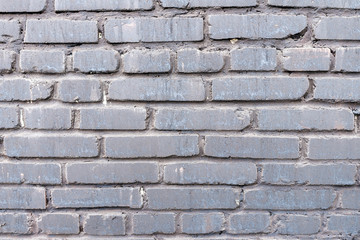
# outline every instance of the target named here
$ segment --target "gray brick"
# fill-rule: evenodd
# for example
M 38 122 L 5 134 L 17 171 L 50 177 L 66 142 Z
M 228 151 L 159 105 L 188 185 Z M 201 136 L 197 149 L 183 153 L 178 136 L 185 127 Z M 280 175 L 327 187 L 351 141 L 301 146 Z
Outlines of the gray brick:
M 131 158 L 152 157 L 156 157 L 185 156 L 193 156 L 199 154 L 198 135 L 148 135 L 144 136 L 140 135 L 129 135 L 127 136 L 105 137 L 105 153 L 106 157 L 115 158 Z
M 121 19 L 111 18 L 105 22 L 104 27 L 106 40 L 112 43 L 133 42 L 162 42 L 185 41 L 199 41 L 203 40 L 203 18 L 181 18 L 177 17 L 171 18 L 144 18 L 127 18 Z
M 331 62 L 331 54 L 330 49 L 326 48 L 289 48 L 283 50 L 283 67 L 285 71 L 329 71 Z
M 14 20 L 0 20 L 0 43 L 12 42 L 18 40 L 20 37 L 20 25 L 18 21 Z M 10 4 L 13 4 L 11 0 Z M 0 7 L 1 9 L 1 4 Z
M 80 231 L 79 220 L 79 216 L 78 214 L 68 213 L 47 213 L 40 215 L 40 216 L 38 220 L 38 226 L 41 233 L 50 234 L 60 235 L 78 234 Z
M 309 140 L 308 155 L 309 159 L 320 160 L 326 160 L 349 159 L 360 159 L 360 151 L 353 151 L 360 146 L 360 138 L 354 137 L 328 137 L 326 138 L 310 138 Z
M 288 78 L 290 77 L 237 77 L 229 78 L 222 78 L 214 79 L 212 86 L 213 100 L 219 101 L 236 100 L 250 101 L 269 100 L 296 100 L 302 98 L 308 90 L 309 86 L 308 79 L 297 77 Z
M 359 231 L 360 227 L 360 215 L 352 213 L 351 215 L 343 215 L 339 214 L 331 215 L 327 216 L 328 226 L 327 224 L 327 229 L 336 233 L 341 233 L 357 235 Z
M 352 209 L 359 210 L 360 208 L 360 190 L 358 189 L 345 189 L 342 194 L 341 197 L 342 202 L 341 207 L 345 209 Z
M 224 158 L 232 157 L 239 158 L 265 158 L 288 159 L 295 159 L 299 157 L 299 139 L 296 137 L 274 137 L 264 136 L 260 137 L 246 136 L 206 136 L 205 151 L 205 155 L 208 156 Z
M 260 233 L 269 232 L 270 222 L 270 214 L 266 212 L 242 212 L 244 213 L 231 214 L 229 220 L 229 233 L 234 234 L 241 234 Z
M 355 185 L 355 178 L 357 171 L 356 165 L 350 164 L 321 164 L 317 165 L 283 164 L 263 164 L 263 181 L 269 184 L 284 185 L 297 184 L 320 185 Z
M 233 108 L 213 108 L 209 109 L 199 108 L 163 108 L 161 109 L 157 109 L 155 115 L 155 128 L 161 130 L 242 130 L 250 125 L 250 112 L 245 110 L 241 110 Z
M 252 39 L 268 39 L 272 38 L 277 39 L 282 39 L 299 33 L 305 29 L 307 25 L 307 20 L 306 16 L 300 15 L 295 16 L 293 15 L 279 15 L 257 14 L 240 15 L 234 14 L 222 14 L 220 15 L 209 15 L 209 30 L 210 38 L 215 39 L 245 38 Z
M 1 224 L 0 233 L 3 234 L 29 234 L 31 229 L 30 228 L 30 216 L 29 214 L 21 213 L 0 213 L 0 226 Z
M 26 128 L 35 129 L 67 129 L 71 128 L 71 108 L 43 107 L 30 107 L 24 109 L 24 124 Z
M 59 82 L 58 88 L 58 92 L 57 94 L 59 99 L 64 102 L 97 102 L 101 101 L 102 97 L 100 81 L 96 80 L 85 79 L 69 80 L 64 79 Z
M 337 50 L 336 48 L 335 67 L 335 71 L 346 72 L 360 72 L 360 67 L 358 63 L 360 62 L 360 48 L 338 48 Z
M 344 40 L 360 40 L 360 32 L 353 30 L 360 28 L 360 17 L 325 17 L 320 19 L 320 21 L 315 25 L 314 30 L 315 39 Z
M 73 51 L 73 67 L 75 71 L 79 71 L 85 73 L 108 73 L 115 72 L 118 70 L 120 62 L 120 55 L 117 51 L 113 50 L 102 49 L 98 49 L 78 50 L 80 49 Z
M 0 73 L 9 73 L 13 71 L 13 69 L 15 61 L 16 53 L 12 51 L 11 51 L 4 50 L 0 51 L 0 60 L 1 58 L 0 65 Z
M 55 11 L 59 12 L 62 11 L 117 11 L 124 10 L 128 11 L 137 10 L 149 10 L 153 8 L 153 0 L 116 0 L 108 1 L 86 0 L 87 1 L 79 0 L 55 0 Z
M 26 50 L 21 50 L 20 53 L 20 68 L 22 72 L 27 72 L 50 73 L 61 73 L 65 72 L 65 55 L 63 51 L 58 51 L 50 50 L 52 51 Z
M 311 109 L 307 108 L 297 109 L 289 109 L 260 109 L 258 113 L 258 128 L 261 130 L 309 130 L 315 131 L 328 130 L 354 130 L 354 115 L 350 109 L 339 108 L 335 109 L 315 108 Z
M 220 232 L 224 230 L 224 226 L 223 225 L 225 221 L 224 214 L 222 213 L 212 212 L 214 213 L 184 213 L 181 217 L 181 229 L 183 233 L 188 234 L 203 234 L 216 233 Z
M 196 163 L 170 163 L 165 165 L 164 170 L 164 182 L 171 184 L 219 184 L 242 185 L 251 184 L 255 182 L 257 178 L 257 169 L 255 164 L 247 162 L 229 163 L 219 163 L 201 162 Z
M 225 63 L 224 61 L 224 57 L 221 52 L 200 51 L 196 49 L 192 49 L 188 48 L 188 49 L 177 50 L 177 67 L 178 71 L 182 73 L 205 72 L 219 72 L 223 68 Z
M 89 214 L 86 218 L 84 224 L 84 232 L 87 234 L 92 235 L 96 235 L 100 236 L 103 235 L 112 236 L 125 235 L 126 228 L 125 230 L 125 228 L 126 216 L 122 214 Z
M 40 12 L 44 10 L 46 6 L 46 0 L 14 0 L 10 1 L 4 0 L 0 0 L 0 12 L 5 13 L 15 13 L 34 12 Z
M 66 174 L 68 183 L 87 184 L 107 184 L 130 183 L 154 183 L 158 182 L 159 178 L 159 168 L 156 162 L 132 162 L 111 163 L 107 162 L 105 163 L 70 163 L 66 165 Z
M 2 186 L 0 189 L 0 209 L 46 209 L 46 203 L 45 188 L 35 187 L 18 187 L 20 186 L 12 187 L 6 187 Z
M 151 50 L 147 50 L 143 49 L 144 50 L 135 49 L 123 55 L 122 59 L 123 59 L 124 64 L 123 68 L 125 73 L 165 73 L 171 71 L 171 67 L 170 50 L 164 50 L 160 49 L 156 50 L 155 49 Z
M 283 215 L 275 215 L 276 219 L 277 231 L 279 234 L 290 235 L 306 235 L 315 234 L 319 232 L 320 232 L 321 220 L 321 219 L 320 215 L 301 215 L 289 214 L 285 214 Z
M 33 134 L 31 135 L 9 135 L 5 137 L 4 144 L 6 155 L 10 157 L 69 157 L 73 158 L 86 157 L 96 157 L 98 154 L 97 138 L 84 135 L 71 135 L 67 136 L 63 135 L 57 135 L 41 134 L 39 135 Z
M 158 188 L 148 188 L 146 191 L 148 199 L 148 208 L 151 209 L 161 210 L 170 209 L 216 209 L 235 209 L 237 206 L 237 202 L 239 199 L 239 193 L 232 188 L 225 187 L 219 188 L 189 187 L 183 188 L 175 187 L 169 188 L 171 187 L 163 188 L 165 187 Z
M 336 197 L 336 193 L 332 190 L 328 189 L 304 189 L 300 188 L 294 189 L 272 188 L 266 188 L 268 189 L 263 189 L 245 190 L 245 209 L 257 209 L 280 210 L 308 210 L 323 209 L 327 209 L 331 207 Z
M 0 163 L 0 183 L 11 184 L 18 184 L 22 183 L 29 184 L 61 184 L 61 169 L 60 164 L 50 163 L 26 163 L 17 162 L 13 163 Z
M 52 84 L 44 81 L 36 81 L 24 79 L 5 79 L 0 81 L 0 101 L 30 101 L 43 100 L 49 98 L 53 89 Z
M 137 214 L 134 214 L 133 219 L 133 230 L 134 234 L 156 234 L 160 233 L 165 234 L 170 234 L 175 233 L 175 214 L 171 213 L 141 213 Z
M 291 7 L 306 7 L 327 8 L 343 8 L 356 9 L 360 9 L 360 2 L 356 0 L 340 0 L 336 1 L 330 0 L 321 0 L 317 1 L 309 0 L 304 0 L 300 1 L 296 0 L 268 0 L 268 4 L 272 6 Z
M 360 87 L 360 78 L 337 78 L 326 77 L 322 78 L 315 78 L 314 83 L 316 87 L 314 91 L 314 99 L 321 100 L 346 101 L 347 102 L 356 102 L 360 100 L 360 92 L 356 90 Z
M 98 32 L 97 21 L 83 21 L 77 20 L 55 19 L 43 19 L 39 20 L 31 19 L 26 21 L 26 28 L 24 42 L 27 43 L 98 43 Z
M 161 5 L 165 8 L 197 8 L 202 7 L 200 8 L 217 7 L 252 7 L 257 5 L 257 1 L 255 0 L 214 0 L 210 1 L 206 0 L 161 0 Z
M 19 121 L 18 108 L 14 107 L 0 107 L 0 117 L 1 115 L 0 122 L 0 128 L 3 129 L 8 129 L 15 128 L 19 125 Z
M 128 130 L 142 130 L 146 128 L 146 124 L 145 122 L 147 114 L 145 108 L 117 108 L 111 107 L 113 108 L 84 108 L 80 109 L 80 129 L 105 129 Z
M 194 77 L 190 79 L 186 78 L 184 79 L 162 78 L 129 78 L 113 81 L 110 84 L 108 96 L 110 100 L 133 101 L 205 101 L 205 88 L 201 78 Z
M 232 50 L 230 54 L 231 60 L 231 70 L 242 71 L 275 71 L 277 64 L 277 52 L 275 48 L 264 48 L 253 47 L 249 48 L 245 48 Z
M 140 188 L 135 188 L 124 187 L 120 188 L 72 188 L 68 189 L 64 188 L 55 189 L 51 190 L 52 201 L 52 205 L 56 208 L 90 208 L 113 207 L 121 207 L 140 208 L 142 205 L 142 197 L 140 193 Z

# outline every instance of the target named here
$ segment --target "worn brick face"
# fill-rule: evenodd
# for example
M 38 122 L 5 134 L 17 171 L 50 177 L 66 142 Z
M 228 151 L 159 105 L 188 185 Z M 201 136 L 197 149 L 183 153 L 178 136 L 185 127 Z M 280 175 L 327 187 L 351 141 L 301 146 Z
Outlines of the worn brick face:
M 0 240 L 34 239 L 79 240 L 225 240 L 358 239 L 360 230 L 359 150 L 360 104 L 360 0 L 0 0 Z

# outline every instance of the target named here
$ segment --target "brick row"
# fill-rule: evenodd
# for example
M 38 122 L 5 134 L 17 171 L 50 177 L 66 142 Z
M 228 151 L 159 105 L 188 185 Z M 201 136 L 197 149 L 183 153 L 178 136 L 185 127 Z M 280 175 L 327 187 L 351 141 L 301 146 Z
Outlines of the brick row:
M 282 66 L 283 70 L 289 72 L 313 72 L 330 71 L 332 55 L 329 48 L 286 48 L 282 50 L 282 54 L 278 54 L 277 49 L 273 48 L 246 47 L 229 51 L 218 51 L 200 50 L 193 48 L 178 49 L 176 53 L 176 71 L 179 73 L 204 73 L 219 72 L 224 69 L 225 63 L 224 59 L 228 52 L 230 55 L 230 66 L 229 71 L 274 71 Z M 119 52 L 111 49 L 100 48 L 96 49 L 77 49 L 73 51 L 73 56 L 72 67 L 66 71 L 76 71 L 84 73 L 111 73 L 119 71 L 128 74 L 153 73 L 169 73 L 174 67 L 172 61 L 173 52 L 168 49 L 153 49 L 149 50 L 140 48 L 128 51 L 120 56 Z M 24 73 L 64 73 L 66 70 L 66 59 L 65 52 L 61 50 L 50 50 L 40 51 L 36 49 L 32 50 L 20 50 L 19 70 Z M 360 72 L 360 69 L 356 63 L 360 60 L 360 48 L 352 47 L 348 48 L 336 48 L 334 72 Z M 0 52 L 4 60 L 0 66 L 0 71 L 4 73 L 9 73 L 14 71 L 15 61 L 15 52 L 4 50 Z M 282 64 L 278 64 L 278 55 L 281 55 Z M 120 62 L 124 63 L 120 70 Z

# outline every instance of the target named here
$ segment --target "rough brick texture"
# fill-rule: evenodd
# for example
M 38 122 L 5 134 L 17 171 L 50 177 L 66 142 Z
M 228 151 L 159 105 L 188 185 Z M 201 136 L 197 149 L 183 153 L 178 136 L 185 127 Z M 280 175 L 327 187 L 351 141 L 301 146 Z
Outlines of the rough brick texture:
M 0 0 L 0 209 L 0 240 L 43 240 L 271 240 L 360 239 L 360 233 L 360 90 L 360 0 Z

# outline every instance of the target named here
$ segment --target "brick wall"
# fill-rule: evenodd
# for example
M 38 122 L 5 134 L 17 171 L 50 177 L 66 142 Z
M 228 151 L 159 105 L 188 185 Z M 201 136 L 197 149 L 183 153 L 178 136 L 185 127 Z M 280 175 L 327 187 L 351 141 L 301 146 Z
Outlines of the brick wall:
M 0 126 L 1 130 L 0 193 L 0 239 L 62 239 L 202 240 L 273 239 L 358 239 L 360 231 L 359 147 L 360 55 L 360 0 L 0 0 L 0 73 Z

